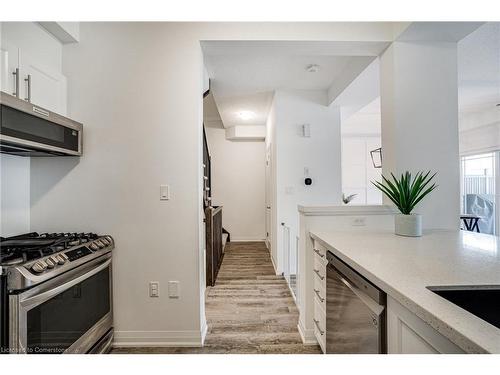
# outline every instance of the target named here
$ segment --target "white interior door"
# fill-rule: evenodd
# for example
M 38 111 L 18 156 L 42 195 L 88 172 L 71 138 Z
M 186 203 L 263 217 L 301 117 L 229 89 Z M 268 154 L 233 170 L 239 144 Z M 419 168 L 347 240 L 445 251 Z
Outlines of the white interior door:
M 271 196 L 272 196 L 271 165 L 271 144 L 269 144 L 266 149 L 266 156 L 265 179 L 265 183 L 266 185 L 265 190 L 265 194 L 266 212 L 265 216 L 266 244 L 269 250 L 271 246 L 272 241 L 271 240 L 272 236 L 271 227 L 271 219 L 272 221 L 271 208 L 272 201 Z

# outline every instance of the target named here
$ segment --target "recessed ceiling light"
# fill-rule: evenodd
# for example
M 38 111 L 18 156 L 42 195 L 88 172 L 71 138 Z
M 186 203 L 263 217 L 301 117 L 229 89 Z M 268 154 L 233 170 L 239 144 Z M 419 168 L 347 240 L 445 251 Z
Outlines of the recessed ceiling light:
M 308 66 L 307 64 L 306 71 L 312 73 L 318 72 L 320 67 L 318 66 L 320 65 L 314 64 L 309 64 Z
M 255 113 L 251 111 L 241 111 L 238 113 L 238 117 L 243 120 L 249 120 L 254 118 L 255 117 Z

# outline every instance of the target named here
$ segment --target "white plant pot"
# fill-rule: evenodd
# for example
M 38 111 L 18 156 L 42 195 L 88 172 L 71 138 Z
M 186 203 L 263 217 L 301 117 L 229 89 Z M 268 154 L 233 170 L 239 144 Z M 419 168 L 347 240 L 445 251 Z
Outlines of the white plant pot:
M 396 214 L 395 217 L 395 235 L 405 236 L 416 237 L 422 236 L 422 218 L 420 214 L 412 214 L 408 215 L 402 214 Z

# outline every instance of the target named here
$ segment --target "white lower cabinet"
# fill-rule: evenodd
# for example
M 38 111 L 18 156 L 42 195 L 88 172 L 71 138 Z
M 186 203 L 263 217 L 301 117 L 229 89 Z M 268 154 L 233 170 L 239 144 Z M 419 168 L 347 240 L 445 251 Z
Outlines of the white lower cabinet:
M 389 354 L 434 354 L 438 353 L 453 354 L 465 353 L 464 351 L 449 340 L 395 300 L 387 295 L 387 345 Z
M 317 301 L 315 301 L 314 312 L 314 333 L 319 345 L 324 354 L 326 351 L 326 314 Z

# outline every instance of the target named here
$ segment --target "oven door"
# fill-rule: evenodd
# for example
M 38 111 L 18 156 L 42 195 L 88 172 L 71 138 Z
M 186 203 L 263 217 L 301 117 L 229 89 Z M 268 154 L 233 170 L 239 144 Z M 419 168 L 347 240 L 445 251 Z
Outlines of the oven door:
M 111 254 L 107 254 L 73 270 L 69 271 L 23 293 L 18 295 L 11 296 L 10 327 L 11 350 L 20 353 L 87 353 L 112 327 L 112 277 Z

